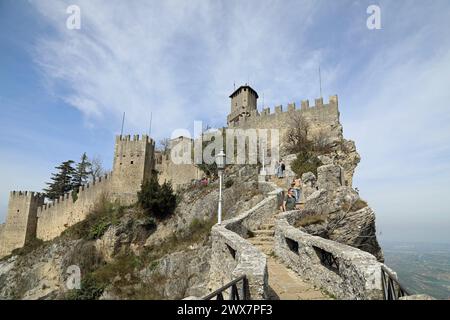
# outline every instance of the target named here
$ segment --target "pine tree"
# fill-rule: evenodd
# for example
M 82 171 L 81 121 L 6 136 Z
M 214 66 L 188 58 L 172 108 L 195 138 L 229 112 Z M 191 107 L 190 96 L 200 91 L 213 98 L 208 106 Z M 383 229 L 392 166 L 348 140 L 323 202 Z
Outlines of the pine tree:
M 57 173 L 52 174 L 51 178 L 52 182 L 45 183 L 49 186 L 43 190 L 46 194 L 46 197 L 51 200 L 55 200 L 66 193 L 72 190 L 74 186 L 73 183 L 73 178 L 75 171 L 73 167 L 74 162 L 73 160 L 69 160 L 64 162 L 60 165 L 54 168 L 58 170 Z
M 85 152 L 81 157 L 81 161 L 76 165 L 76 167 L 75 171 L 73 175 L 73 182 L 72 182 L 74 190 L 78 190 L 78 188 L 87 183 L 88 179 L 91 174 L 91 166 L 92 166 Z
M 177 205 L 177 199 L 176 195 L 173 191 L 172 186 L 170 182 L 165 182 L 161 185 L 159 185 L 156 174 L 151 177 L 151 178 L 143 183 L 141 190 L 138 194 L 138 202 L 143 210 L 150 216 L 160 219 L 164 219 L 172 215 Z

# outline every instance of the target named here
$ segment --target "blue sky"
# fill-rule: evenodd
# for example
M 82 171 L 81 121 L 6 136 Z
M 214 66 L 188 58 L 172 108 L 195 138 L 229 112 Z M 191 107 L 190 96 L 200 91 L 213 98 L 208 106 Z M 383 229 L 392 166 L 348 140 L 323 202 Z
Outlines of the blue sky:
M 362 158 L 353 183 L 376 211 L 381 240 L 450 242 L 450 212 L 448 204 L 450 173 L 450 89 L 450 4 L 447 0 L 419 1 L 202 1 L 25 1 L 1 0 L 0 9 L 0 223 L 5 217 L 9 190 L 41 190 L 55 166 L 63 160 L 76 159 L 84 152 L 101 157 L 106 167 L 111 167 L 114 135 L 119 133 L 122 111 L 127 113 L 125 132 L 144 133 L 148 130 L 150 111 L 153 115 L 152 134 L 156 140 L 168 136 L 177 128 L 193 129 L 193 120 L 201 120 L 213 126 L 223 126 L 229 109 L 229 96 L 235 84 L 250 83 L 269 106 L 317 98 L 319 94 L 317 70 L 321 65 L 325 100 L 329 95 L 338 94 L 345 138 L 355 140 Z M 367 7 L 373 3 L 381 7 L 382 30 L 370 30 L 366 27 Z M 66 7 L 76 3 L 81 9 L 81 30 L 66 29 Z

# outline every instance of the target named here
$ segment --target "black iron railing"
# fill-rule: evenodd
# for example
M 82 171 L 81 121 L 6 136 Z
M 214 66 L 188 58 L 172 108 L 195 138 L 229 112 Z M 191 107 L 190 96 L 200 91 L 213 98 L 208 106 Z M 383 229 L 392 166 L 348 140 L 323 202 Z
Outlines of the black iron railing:
M 331 253 L 321 248 L 314 246 L 313 247 L 320 260 L 321 264 L 330 270 L 336 273 L 339 273 L 339 260 Z
M 382 281 L 384 300 L 397 300 L 401 297 L 409 295 L 409 294 L 401 285 L 395 276 L 386 269 L 387 268 L 382 267 L 381 269 Z
M 247 279 L 245 275 L 244 275 L 230 282 L 217 290 L 202 298 L 204 300 L 213 300 L 215 297 L 215 300 L 225 300 L 224 295 L 229 288 L 230 290 L 228 300 L 249 300 L 249 296 L 248 283 Z M 240 283 L 240 289 L 238 286 Z

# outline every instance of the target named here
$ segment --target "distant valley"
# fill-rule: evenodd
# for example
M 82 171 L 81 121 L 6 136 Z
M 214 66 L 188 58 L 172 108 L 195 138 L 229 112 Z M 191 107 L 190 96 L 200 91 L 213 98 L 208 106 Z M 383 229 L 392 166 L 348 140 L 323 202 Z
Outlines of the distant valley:
M 410 293 L 426 293 L 438 299 L 450 299 L 450 244 L 405 243 L 399 242 L 383 242 L 382 246 L 385 256 L 385 263 L 397 272 L 401 283 Z

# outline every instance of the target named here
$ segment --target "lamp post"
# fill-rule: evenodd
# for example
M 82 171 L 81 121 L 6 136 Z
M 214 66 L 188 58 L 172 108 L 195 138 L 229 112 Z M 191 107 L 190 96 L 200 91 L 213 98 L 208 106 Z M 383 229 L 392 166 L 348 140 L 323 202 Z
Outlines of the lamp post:
M 222 221 L 222 190 L 223 174 L 226 164 L 225 162 L 226 156 L 223 149 L 222 149 L 216 157 L 216 164 L 218 169 L 219 181 L 219 193 L 218 214 L 218 225 L 220 225 Z

